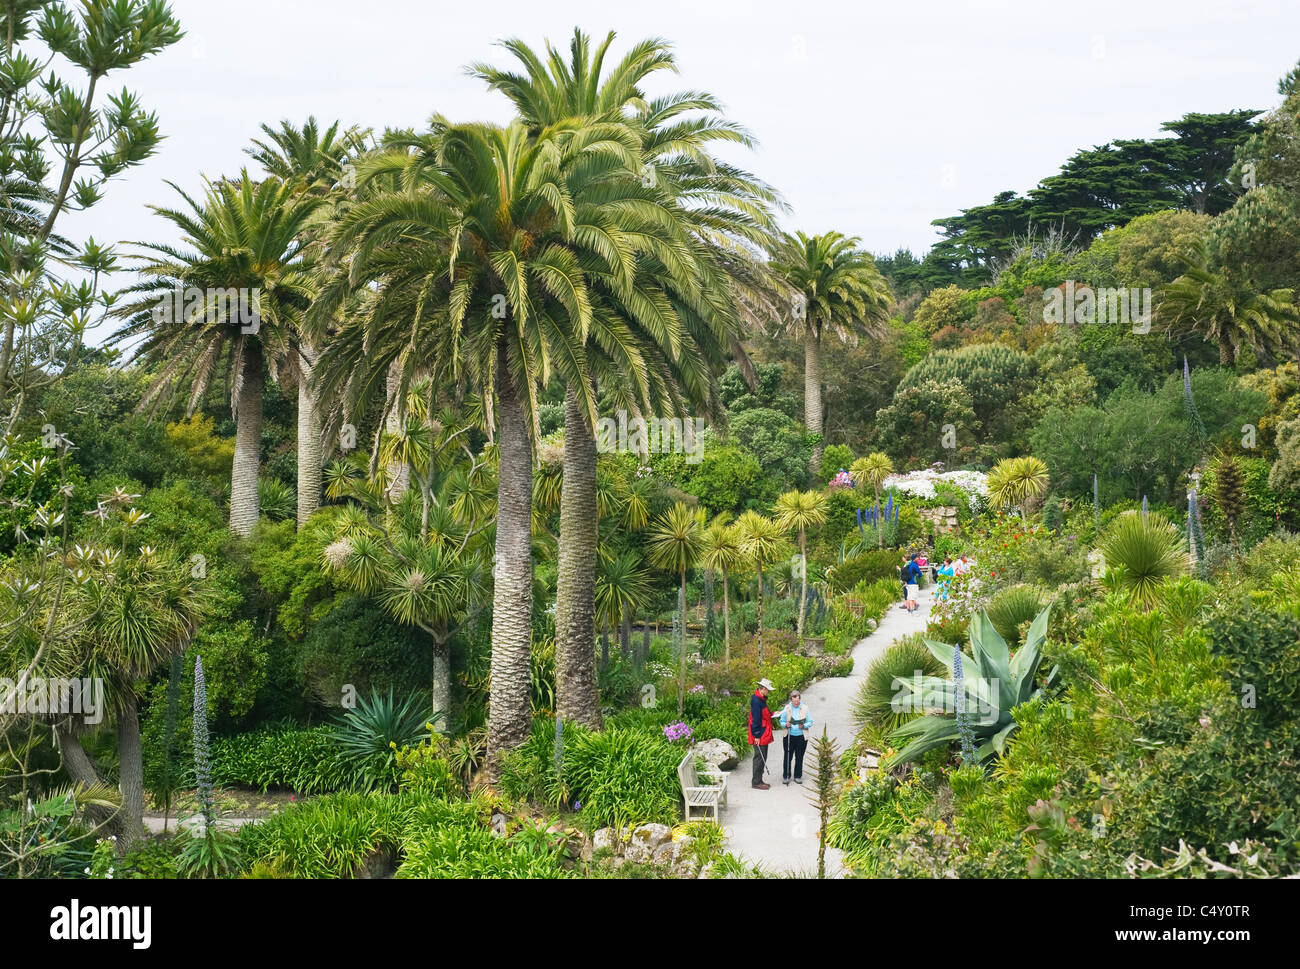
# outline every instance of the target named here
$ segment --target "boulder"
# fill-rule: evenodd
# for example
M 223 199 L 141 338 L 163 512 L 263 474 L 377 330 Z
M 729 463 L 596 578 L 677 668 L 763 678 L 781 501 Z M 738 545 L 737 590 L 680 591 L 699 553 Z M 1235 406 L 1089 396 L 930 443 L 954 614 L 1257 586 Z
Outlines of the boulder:
M 644 863 L 650 861 L 659 847 L 670 841 L 672 830 L 666 825 L 655 823 L 651 823 L 640 826 L 633 831 L 624 852 L 625 856 L 630 860 Z
M 506 838 L 506 819 L 504 815 L 498 812 L 493 814 L 490 821 L 492 836 L 499 838 Z
M 615 847 L 614 829 L 611 827 L 606 827 L 597 830 L 593 836 L 591 844 L 591 850 L 593 853 L 604 849 L 611 849 Z
M 707 763 L 719 770 L 726 771 L 734 770 L 738 763 L 738 755 L 734 747 L 725 741 L 718 738 L 714 738 L 696 744 L 693 749 L 694 754 L 701 758 Z

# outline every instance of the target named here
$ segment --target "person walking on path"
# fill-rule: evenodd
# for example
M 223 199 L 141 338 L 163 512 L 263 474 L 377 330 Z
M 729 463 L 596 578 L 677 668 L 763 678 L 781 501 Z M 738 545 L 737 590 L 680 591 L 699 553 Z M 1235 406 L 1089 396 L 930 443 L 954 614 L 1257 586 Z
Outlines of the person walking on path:
M 773 738 L 772 715 L 767 703 L 767 696 L 775 686 L 765 678 L 760 681 L 751 698 L 748 725 L 749 742 L 755 749 L 753 764 L 752 787 L 761 790 L 769 790 L 771 786 L 763 781 L 763 775 L 767 767 L 767 752 Z
M 792 691 L 789 701 L 780 713 L 780 726 L 788 731 L 783 737 L 783 784 L 788 785 L 792 777 L 791 767 L 793 759 L 793 778 L 796 784 L 802 784 L 802 774 L 803 760 L 807 745 L 806 732 L 814 725 L 808 706 L 802 704 L 800 691 Z
M 919 584 L 921 571 L 916 562 L 916 556 L 914 555 L 906 561 L 902 569 L 902 576 L 905 587 L 905 597 L 904 608 L 913 613 L 919 605 Z
M 938 568 L 937 573 L 939 578 L 937 592 L 937 597 L 942 600 L 946 600 L 948 596 L 948 592 L 949 580 L 955 576 L 955 566 L 951 557 L 946 556 L 942 565 Z

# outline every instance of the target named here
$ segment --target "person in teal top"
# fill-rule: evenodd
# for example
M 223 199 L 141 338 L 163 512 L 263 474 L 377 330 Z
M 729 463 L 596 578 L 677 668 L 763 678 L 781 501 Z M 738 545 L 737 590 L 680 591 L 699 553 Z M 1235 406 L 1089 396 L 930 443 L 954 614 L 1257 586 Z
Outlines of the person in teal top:
M 783 783 L 789 785 L 792 775 L 791 768 L 793 763 L 793 778 L 796 783 L 802 784 L 802 766 L 807 744 L 807 732 L 813 725 L 813 720 L 807 706 L 802 704 L 800 692 L 795 691 L 790 694 L 790 699 L 779 715 L 780 726 L 788 731 L 783 737 L 784 756 L 783 761 Z

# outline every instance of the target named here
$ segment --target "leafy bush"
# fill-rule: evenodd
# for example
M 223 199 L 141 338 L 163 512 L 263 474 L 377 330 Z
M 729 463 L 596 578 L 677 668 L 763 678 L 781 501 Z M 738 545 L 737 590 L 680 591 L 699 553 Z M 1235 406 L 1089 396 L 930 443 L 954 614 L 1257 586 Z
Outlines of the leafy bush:
M 294 805 L 261 823 L 242 827 L 240 834 L 247 862 L 265 864 L 276 876 L 298 878 L 351 878 L 363 874 L 368 864 L 390 864 L 400 846 L 407 815 L 418 802 L 414 795 L 339 793 Z M 385 861 L 376 857 L 385 854 L 389 856 Z
M 872 584 L 881 579 L 888 578 L 894 579 L 901 589 L 901 579 L 897 579 L 901 562 L 900 552 L 889 548 L 862 551 L 827 571 L 827 580 L 833 592 L 840 593 L 852 589 L 862 583 Z
M 680 791 L 676 770 L 682 755 L 682 749 L 670 743 L 661 735 L 612 728 L 597 732 L 579 732 L 564 748 L 564 775 L 586 821 L 595 826 L 612 825 L 619 826 L 647 822 L 673 823 L 678 818 Z
M 296 664 L 314 695 L 330 707 L 340 707 L 345 684 L 350 684 L 359 693 L 393 690 L 401 696 L 429 688 L 430 638 L 420 630 L 394 622 L 373 603 L 362 596 L 343 596 L 328 612 L 306 623 L 304 636 L 297 650 Z M 296 587 L 285 594 L 297 593 Z
M 256 732 L 214 739 L 212 750 L 213 783 L 218 786 L 240 786 L 266 791 L 271 788 L 287 789 L 306 794 L 316 794 L 348 789 L 354 782 L 353 770 L 343 756 L 332 727 L 297 728 L 283 725 L 270 727 Z
M 397 878 L 454 878 L 461 879 L 554 878 L 573 877 L 561 865 L 556 853 L 539 854 L 495 836 L 480 820 L 475 804 L 426 801 L 410 812 L 401 842 L 402 861 L 396 872 Z
M 1003 589 L 994 595 L 987 606 L 987 613 L 994 627 L 1011 647 L 1018 647 L 1022 640 L 1021 627 L 1033 620 L 1043 607 L 1046 598 L 1043 590 L 1030 585 L 1022 584 Z
M 871 662 L 861 686 L 852 703 L 850 710 L 854 723 L 860 728 L 872 723 L 886 725 L 892 730 L 916 715 L 908 711 L 897 711 L 891 706 L 892 700 L 900 692 L 895 679 L 911 680 L 915 676 L 941 676 L 946 668 L 928 649 L 920 633 L 897 639 Z

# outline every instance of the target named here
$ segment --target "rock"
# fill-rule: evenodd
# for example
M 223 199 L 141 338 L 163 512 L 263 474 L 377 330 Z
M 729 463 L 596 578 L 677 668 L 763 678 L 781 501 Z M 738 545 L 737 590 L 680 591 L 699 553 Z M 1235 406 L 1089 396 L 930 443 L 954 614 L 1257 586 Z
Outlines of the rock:
M 675 864 L 678 860 L 681 853 L 681 849 L 679 843 L 670 841 L 661 845 L 655 850 L 651 859 L 654 864 L 669 866 Z
M 493 836 L 499 838 L 506 838 L 506 819 L 504 815 L 500 813 L 494 813 L 491 818 L 490 823 Z
M 604 849 L 610 849 L 614 848 L 614 829 L 610 827 L 606 827 L 597 830 L 593 836 L 591 844 L 591 850 L 593 853 Z
M 733 770 L 738 765 L 738 755 L 735 749 L 727 742 L 718 738 L 714 738 L 696 744 L 693 749 L 694 754 L 701 758 L 707 763 L 720 770 L 725 771 Z
M 633 831 L 624 852 L 625 856 L 630 860 L 643 863 L 651 860 L 656 850 L 671 838 L 671 829 L 666 825 L 655 823 L 641 825 Z

